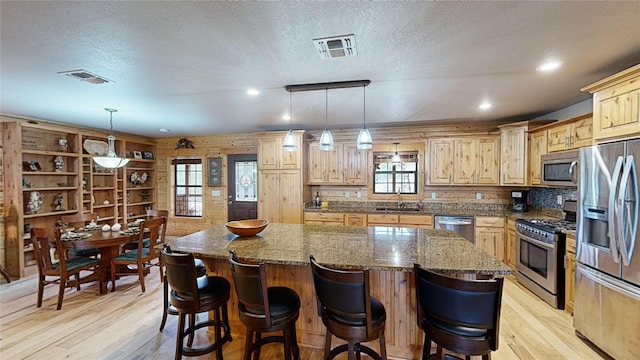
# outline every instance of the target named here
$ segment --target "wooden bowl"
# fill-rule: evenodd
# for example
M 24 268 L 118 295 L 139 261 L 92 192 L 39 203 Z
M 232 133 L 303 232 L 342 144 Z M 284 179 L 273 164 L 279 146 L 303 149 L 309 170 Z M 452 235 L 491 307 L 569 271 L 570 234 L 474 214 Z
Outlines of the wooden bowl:
M 226 223 L 225 225 L 230 232 L 237 235 L 242 237 L 253 236 L 259 233 L 265 229 L 269 221 L 253 219 L 249 220 L 231 221 Z

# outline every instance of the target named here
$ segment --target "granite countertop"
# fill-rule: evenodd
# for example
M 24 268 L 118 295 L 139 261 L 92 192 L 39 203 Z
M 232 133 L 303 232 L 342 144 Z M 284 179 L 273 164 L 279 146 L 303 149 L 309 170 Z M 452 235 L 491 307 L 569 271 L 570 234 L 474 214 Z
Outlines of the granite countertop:
M 166 241 L 174 251 L 191 252 L 199 257 L 224 259 L 228 258 L 229 250 L 235 250 L 240 259 L 250 261 L 262 261 L 266 263 L 290 265 L 309 265 L 309 255 L 313 254 L 320 263 L 337 268 L 358 270 L 363 269 L 399 271 L 413 271 L 413 264 L 417 263 L 425 268 L 446 273 L 468 273 L 490 275 L 506 275 L 511 273 L 511 269 L 499 260 L 489 255 L 454 232 L 446 230 L 433 230 L 391 227 L 359 227 L 270 223 L 264 231 L 254 237 L 238 237 L 228 231 L 224 225 L 218 226 L 172 240 Z

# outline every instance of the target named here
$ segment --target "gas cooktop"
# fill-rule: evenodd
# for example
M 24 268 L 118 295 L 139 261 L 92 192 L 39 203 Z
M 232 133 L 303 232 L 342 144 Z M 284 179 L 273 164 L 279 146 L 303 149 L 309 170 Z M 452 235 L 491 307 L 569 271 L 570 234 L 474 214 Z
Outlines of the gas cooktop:
M 529 224 L 547 231 L 560 231 L 565 230 L 576 231 L 576 223 L 571 221 L 558 219 L 518 219 L 522 222 Z

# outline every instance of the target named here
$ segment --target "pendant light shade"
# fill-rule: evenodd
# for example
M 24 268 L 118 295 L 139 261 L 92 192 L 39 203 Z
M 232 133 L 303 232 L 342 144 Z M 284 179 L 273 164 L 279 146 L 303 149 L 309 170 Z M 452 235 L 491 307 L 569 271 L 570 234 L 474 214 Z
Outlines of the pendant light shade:
M 401 159 L 398 152 L 397 148 L 399 143 L 394 143 L 395 147 L 395 152 L 392 158 L 392 162 L 394 165 L 398 165 L 401 163 Z
M 107 138 L 108 142 L 108 151 L 106 156 L 94 156 L 93 161 L 98 165 L 104 168 L 109 169 L 113 169 L 122 167 L 126 165 L 130 160 L 126 158 L 121 158 L 116 155 L 115 148 L 115 137 L 113 134 L 113 129 L 112 118 L 113 112 L 117 112 L 117 109 L 106 108 L 104 109 L 110 113 L 110 134 Z
M 297 140 L 295 135 L 292 130 L 292 94 L 290 91 L 290 107 L 289 116 L 290 124 L 290 128 L 288 132 L 285 136 L 283 142 L 283 150 L 289 152 L 293 152 L 297 150 Z
M 321 135 L 319 143 L 319 149 L 322 150 L 329 151 L 333 150 L 334 146 L 334 142 L 333 137 L 331 133 L 327 128 L 328 110 L 328 89 L 325 88 L 325 127 L 323 132 Z
M 366 94 L 365 85 L 363 85 L 363 127 L 360 131 L 357 138 L 357 148 L 365 150 L 372 148 L 372 139 L 371 135 L 369 131 L 366 127 Z

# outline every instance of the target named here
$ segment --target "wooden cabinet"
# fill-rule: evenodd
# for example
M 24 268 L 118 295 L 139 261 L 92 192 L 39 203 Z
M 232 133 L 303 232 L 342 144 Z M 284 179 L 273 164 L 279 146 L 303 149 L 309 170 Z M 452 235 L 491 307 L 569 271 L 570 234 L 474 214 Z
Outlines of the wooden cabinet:
M 547 154 L 547 130 L 540 130 L 529 133 L 529 181 L 530 185 L 541 185 L 541 156 Z
M 338 213 L 316 212 L 304 212 L 304 223 L 308 225 L 344 225 L 344 213 Z
M 499 177 L 499 165 L 498 136 L 482 136 L 480 137 L 469 137 L 438 139 L 429 139 L 429 172 L 427 182 L 432 185 L 443 185 L 447 184 L 468 185 L 476 184 L 497 185 Z
M 399 214 L 367 214 L 367 226 L 397 226 L 399 221 Z
M 155 159 L 156 147 L 154 143 L 138 141 L 131 141 L 127 140 L 125 143 L 126 154 L 133 154 L 142 155 L 142 158 L 133 156 L 125 168 L 118 172 L 116 194 L 120 206 L 118 210 L 119 217 L 123 222 L 127 223 L 146 216 L 146 210 L 155 208 L 155 200 L 156 196 L 155 192 L 157 179 L 155 169 Z M 147 179 L 143 182 L 142 183 L 142 179 Z
M 503 261 L 505 260 L 504 239 L 505 219 L 502 217 L 475 217 L 475 238 L 476 246 L 491 255 Z
M 367 181 L 367 150 L 358 150 L 356 145 L 344 144 L 334 144 L 334 149 L 329 151 L 319 150 L 319 142 L 311 142 L 308 148 L 308 184 L 314 185 L 331 184 L 360 185 L 366 185 Z
M 258 134 L 259 145 L 258 152 L 258 217 L 272 222 L 291 223 L 303 223 L 304 194 L 307 190 L 303 184 L 302 167 L 302 156 L 304 145 L 302 141 L 303 131 L 295 131 L 298 142 L 298 149 L 293 152 L 285 152 L 282 147 L 282 141 L 287 132 L 278 132 Z
M 500 185 L 527 185 L 527 180 L 526 172 L 527 166 L 526 152 L 527 150 L 527 138 L 526 133 L 527 129 L 524 125 L 511 128 L 505 128 L 501 133 L 500 143 L 501 145 L 501 178 Z
M 347 213 L 345 214 L 344 215 L 344 225 L 347 226 L 367 226 L 367 214 L 353 213 Z
M 564 260 L 565 274 L 565 311 L 573 315 L 574 301 L 575 273 L 576 253 L 576 239 L 571 236 L 566 236 L 566 251 Z
M 547 130 L 547 146 L 548 152 L 562 151 L 567 150 L 574 149 L 591 145 L 592 141 L 592 131 L 593 119 L 591 113 L 565 120 L 551 126 Z
M 298 150 L 291 152 L 283 151 L 283 140 L 287 132 L 274 132 L 258 134 L 259 145 L 258 154 L 258 168 L 264 170 L 271 169 L 300 169 L 302 162 L 302 156 L 304 144 L 302 140 L 303 131 L 294 131 L 298 144 Z
M 516 243 L 515 220 L 508 220 L 507 223 L 506 232 L 505 255 L 505 263 L 513 270 L 515 270 L 516 262 Z
M 367 226 L 392 226 L 416 228 L 420 228 L 433 229 L 433 216 L 429 215 L 393 214 L 367 214 Z
M 604 140 L 613 140 L 640 136 L 640 64 L 590 85 L 582 89 L 593 94 L 593 139 L 597 142 Z

